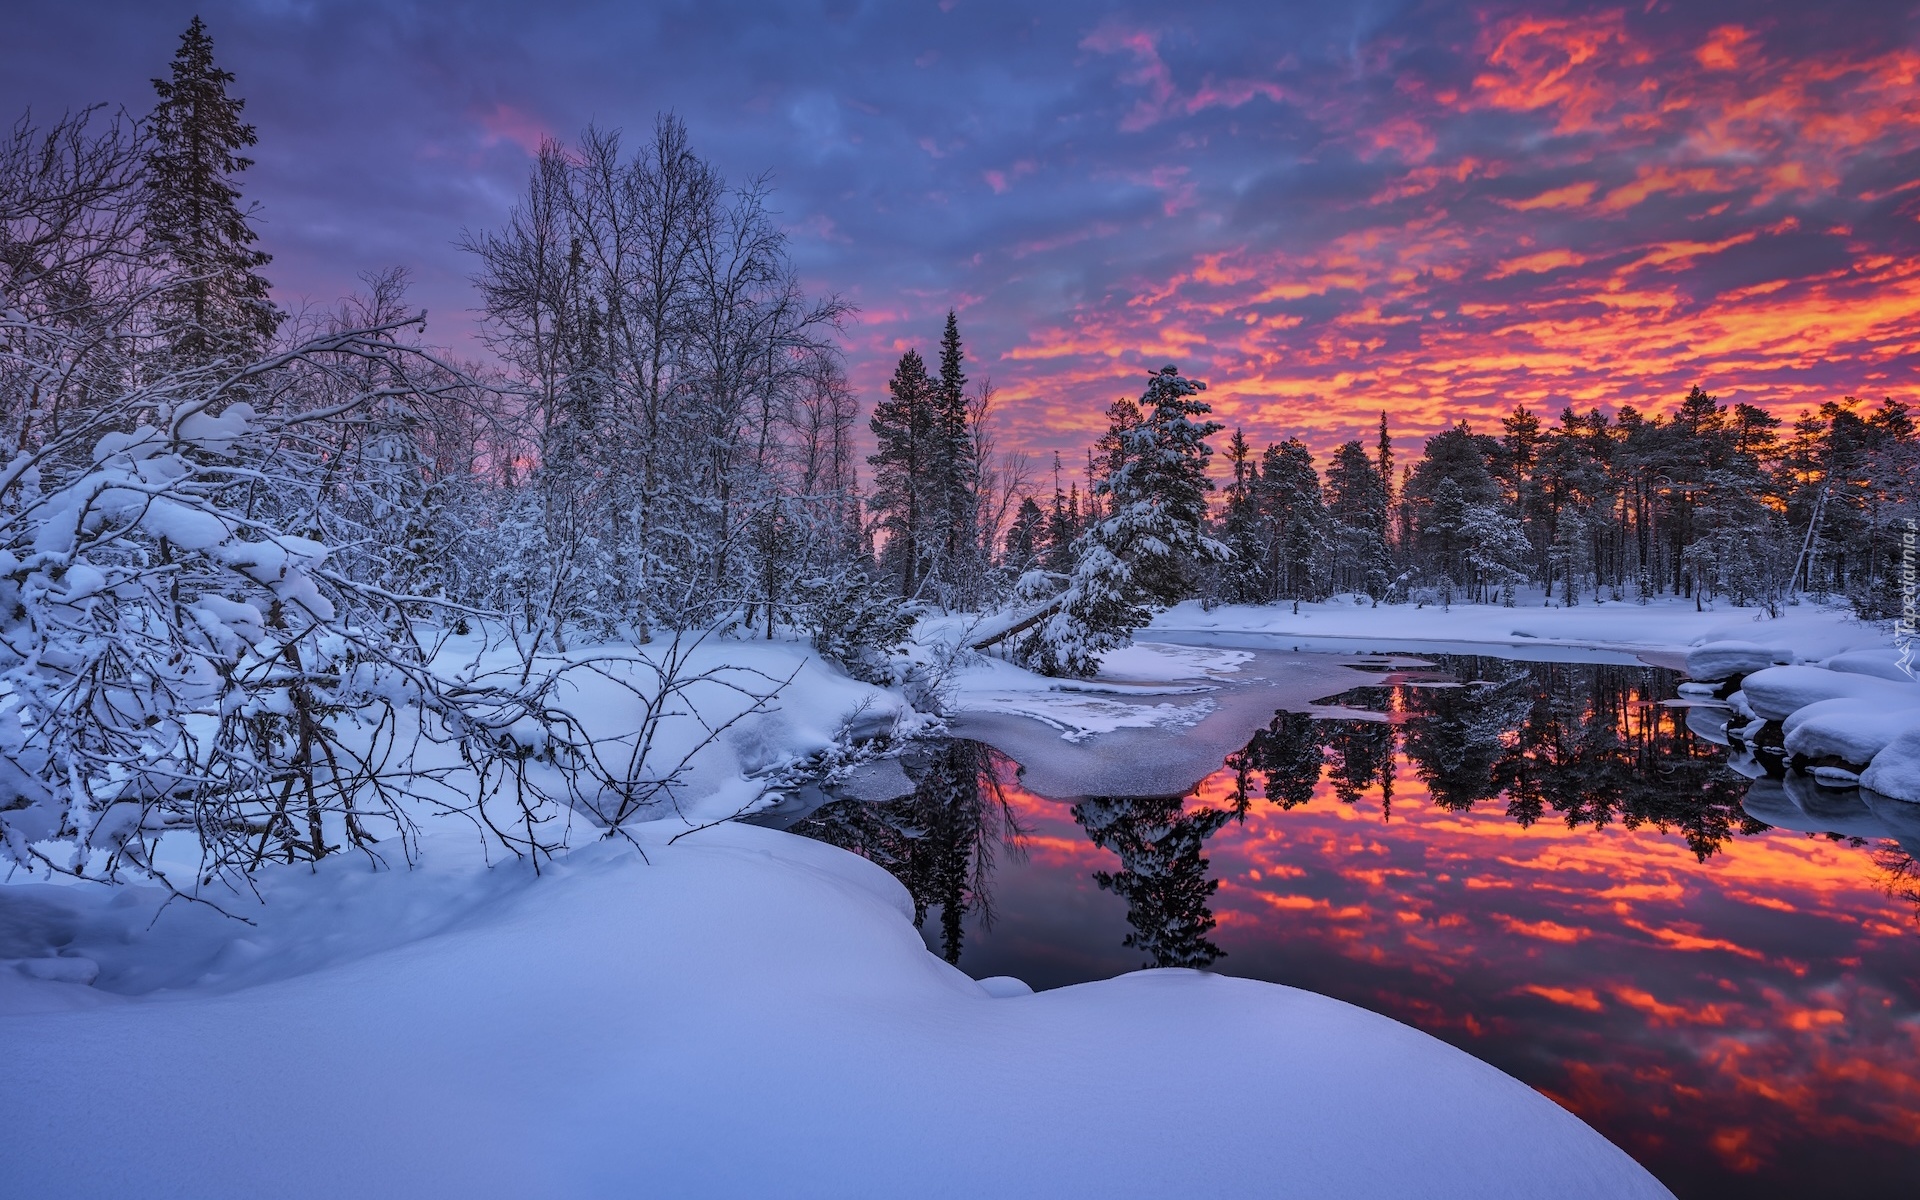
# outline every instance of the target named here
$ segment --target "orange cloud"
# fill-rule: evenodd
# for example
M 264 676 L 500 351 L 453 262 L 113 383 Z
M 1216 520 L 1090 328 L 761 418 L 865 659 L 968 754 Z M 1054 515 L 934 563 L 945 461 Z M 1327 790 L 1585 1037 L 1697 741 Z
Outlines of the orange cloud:
M 1501 201 L 1517 211 L 1531 211 L 1545 209 L 1578 208 L 1589 203 L 1598 185 L 1593 182 L 1581 182 L 1550 190 L 1521 201 Z
M 1752 32 L 1738 25 L 1725 25 L 1715 28 L 1694 55 L 1695 62 L 1706 69 L 1720 71 L 1733 70 L 1739 67 L 1742 54 L 1747 50 L 1754 37 Z

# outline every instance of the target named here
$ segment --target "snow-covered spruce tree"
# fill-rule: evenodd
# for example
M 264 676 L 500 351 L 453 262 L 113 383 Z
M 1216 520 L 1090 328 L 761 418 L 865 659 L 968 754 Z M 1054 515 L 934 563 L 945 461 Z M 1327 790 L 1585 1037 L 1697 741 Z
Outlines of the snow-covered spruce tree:
M 1270 531 L 1268 575 L 1271 592 L 1266 600 L 1317 599 L 1322 593 L 1322 580 L 1327 572 L 1330 547 L 1319 478 L 1307 447 L 1296 437 L 1269 447 L 1263 454 L 1256 494 L 1264 523 Z
M 1097 670 L 1101 653 L 1129 642 L 1134 629 L 1145 623 L 1155 607 L 1169 605 L 1192 594 L 1203 564 L 1225 560 L 1229 551 L 1206 534 L 1209 448 L 1205 439 L 1223 427 L 1217 422 L 1201 420 L 1211 408 L 1195 398 L 1205 385 L 1182 377 L 1174 366 L 1153 373 L 1138 406 L 1118 404 L 1102 453 L 1108 473 L 1095 489 L 1105 513 L 1091 520 L 1076 545 L 1076 560 L 1065 591 L 1054 599 L 1051 613 L 1022 636 L 1016 652 L 1035 669 L 1049 675 L 1090 675 Z
M 254 128 L 240 120 L 245 101 L 226 93 L 235 76 L 214 64 L 212 39 L 197 15 L 183 34 L 168 78 L 153 80 L 159 101 L 146 123 L 151 146 L 146 154 L 144 223 L 148 250 L 161 259 L 171 281 L 158 320 L 172 356 L 186 362 L 203 362 L 225 356 L 242 362 L 256 357 L 269 342 L 282 319 L 259 272 L 271 256 L 253 247 L 256 237 L 235 181 L 252 162 L 240 153 L 257 142 Z
M 1034 498 L 1026 495 L 1021 501 L 1004 539 L 1004 566 L 1016 580 L 1037 566 L 1045 546 L 1046 516 Z
M 1468 506 L 1465 521 L 1467 548 L 1464 563 L 1480 602 L 1497 601 L 1510 607 L 1515 603 L 1515 587 L 1525 579 L 1525 568 L 1533 549 L 1519 521 L 1497 504 Z
M 1220 523 L 1220 539 L 1231 555 L 1220 571 L 1219 597 L 1229 603 L 1261 603 L 1271 597 L 1272 589 L 1267 569 L 1270 532 L 1260 512 L 1259 498 L 1260 472 L 1251 447 L 1241 430 L 1236 428 L 1227 445 L 1232 477 Z
M 918 352 L 910 349 L 902 355 L 888 384 L 888 394 L 876 404 L 869 423 L 878 448 L 868 459 L 874 470 L 869 509 L 883 537 L 881 569 L 898 582 L 898 593 L 907 599 L 919 595 L 933 563 L 939 528 L 933 518 L 943 498 L 935 487 L 936 439 L 941 429 L 935 387 Z
M 940 373 L 933 386 L 934 411 L 931 468 L 937 504 L 937 572 L 949 607 L 966 607 L 978 601 L 982 577 L 980 534 L 980 489 L 984 465 L 977 457 L 975 414 L 967 389 L 963 350 L 955 313 L 949 309 L 941 342 Z
M 1776 612 L 1785 595 L 1791 574 L 1793 549 L 1779 514 L 1765 502 L 1753 462 L 1737 455 L 1727 467 L 1708 472 L 1706 493 L 1698 499 L 1696 510 L 1696 539 L 1686 547 L 1682 558 L 1692 568 L 1701 594 L 1707 598 L 1724 597 L 1741 608 L 1756 602 Z
M 1341 445 L 1336 451 L 1326 476 L 1327 507 L 1332 526 L 1334 588 L 1340 591 L 1364 592 L 1377 601 L 1384 597 L 1393 572 L 1388 541 L 1389 497 L 1376 465 L 1369 460 L 1361 443 L 1354 439 Z

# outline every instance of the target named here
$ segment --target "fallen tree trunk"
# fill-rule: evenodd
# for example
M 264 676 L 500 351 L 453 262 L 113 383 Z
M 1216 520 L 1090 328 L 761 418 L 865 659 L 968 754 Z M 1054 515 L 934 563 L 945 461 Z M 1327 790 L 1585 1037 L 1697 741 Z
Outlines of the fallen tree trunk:
M 971 649 L 984 650 L 1019 633 L 1024 632 L 1059 610 L 1062 599 L 1056 599 L 1029 616 L 1006 628 L 981 640 L 971 643 Z

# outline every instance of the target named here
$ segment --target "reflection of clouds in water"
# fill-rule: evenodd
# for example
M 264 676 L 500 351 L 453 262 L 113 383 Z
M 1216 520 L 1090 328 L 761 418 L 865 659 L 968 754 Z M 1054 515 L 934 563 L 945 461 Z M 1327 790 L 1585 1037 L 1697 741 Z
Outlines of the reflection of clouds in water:
M 1643 1160 L 1682 1194 L 1771 1187 L 1788 1196 L 1824 1186 L 1835 1155 L 1858 1183 L 1900 1179 L 1920 1142 L 1920 986 L 1911 905 L 1920 904 L 1920 874 L 1897 844 L 1766 828 L 1769 795 L 1815 826 L 1781 784 L 1756 786 L 1727 770 L 1725 752 L 1688 731 L 1685 711 L 1645 703 L 1671 691 L 1671 677 L 1640 668 L 1535 664 L 1515 674 L 1502 663 L 1461 658 L 1440 666 L 1461 681 L 1493 677 L 1496 688 L 1365 687 L 1337 698 L 1389 713 L 1395 724 L 1281 715 L 1185 797 L 1061 803 L 1006 789 L 1033 861 L 1002 866 L 991 882 L 1000 925 L 971 933 L 961 964 L 975 974 L 1010 974 L 1047 987 L 1132 969 L 1143 954 L 1170 963 L 1216 961 L 1219 970 L 1307 987 L 1383 1012 L 1446 1038 L 1553 1095 Z M 1832 796 L 1852 816 L 1878 813 L 1871 797 Z

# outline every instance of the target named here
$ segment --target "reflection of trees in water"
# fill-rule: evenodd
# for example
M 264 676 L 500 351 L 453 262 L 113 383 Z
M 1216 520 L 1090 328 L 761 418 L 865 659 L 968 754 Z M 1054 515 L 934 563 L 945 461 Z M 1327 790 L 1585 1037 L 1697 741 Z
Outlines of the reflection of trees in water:
M 1243 749 L 1227 757 L 1226 766 L 1236 772 L 1231 800 L 1235 815 L 1244 815 L 1250 804 L 1252 776 L 1257 772 L 1262 778 L 1262 795 L 1286 810 L 1310 801 L 1324 762 L 1325 731 L 1319 722 L 1304 714 L 1279 712 L 1266 729 L 1257 731 Z
M 1889 842 L 1874 850 L 1873 861 L 1880 875 L 1879 883 L 1889 897 L 1904 900 L 1913 905 L 1916 918 L 1920 920 L 1920 860 L 1897 842 Z
M 1521 663 L 1463 656 L 1437 656 L 1436 674 L 1451 674 L 1462 687 L 1397 687 L 1390 697 L 1397 724 L 1280 712 L 1225 762 L 1233 777 L 1225 808 L 1187 805 L 1193 795 L 1143 798 L 1089 797 L 1071 811 L 1094 844 L 1118 856 L 1119 870 L 1095 872 L 1098 885 L 1125 900 L 1130 931 L 1124 945 L 1144 951 L 1153 966 L 1207 967 L 1224 953 L 1207 935 L 1217 926 L 1210 904 L 1219 883 L 1207 877 L 1206 839 L 1248 813 L 1257 794 L 1284 810 L 1309 802 L 1324 774 L 1343 804 L 1378 786 L 1386 814 L 1391 814 L 1396 753 L 1403 750 L 1438 806 L 1456 812 L 1504 794 L 1508 816 L 1528 827 L 1553 812 L 1571 827 L 1645 824 L 1679 832 L 1703 861 L 1733 836 L 1767 829 L 1738 807 L 1747 782 L 1724 766 L 1724 752 L 1690 733 L 1681 711 L 1652 703 L 1672 694 L 1672 673 L 1632 666 Z M 911 796 L 884 804 L 850 800 L 826 804 L 793 830 L 859 853 L 900 877 L 912 896 L 918 925 L 938 906 L 943 953 L 957 963 L 968 912 L 991 925 L 990 877 L 1000 848 L 1019 854 L 1023 833 L 999 784 L 1010 762 L 976 741 L 953 740 L 931 752 Z M 1920 867 L 1908 856 L 1899 864 L 1882 863 L 1889 891 L 1920 902 Z M 1330 701 L 1357 707 L 1379 705 L 1382 689 L 1367 686 Z
M 1501 764 L 1498 782 L 1508 795 L 1508 812 L 1527 826 L 1552 809 L 1571 827 L 1601 827 L 1618 818 L 1629 830 L 1650 823 L 1663 832 L 1676 829 L 1703 862 L 1736 834 L 1752 835 L 1768 828 L 1743 812 L 1739 805 L 1748 782 L 1725 765 L 1725 751 L 1694 736 L 1684 723 L 1685 710 L 1658 706 L 1669 690 L 1652 668 L 1606 665 L 1539 664 L 1533 668 L 1532 701 Z
M 1123 944 L 1149 954 L 1149 966 L 1201 968 L 1213 963 L 1224 952 L 1205 936 L 1217 923 L 1208 903 L 1219 881 L 1207 878 L 1208 859 L 1202 854 L 1205 839 L 1235 818 L 1234 812 L 1204 807 L 1186 811 L 1183 796 L 1141 798 L 1089 798 L 1074 806 L 1071 813 L 1096 845 L 1117 855 L 1122 866 L 1118 872 L 1097 871 L 1094 876 L 1099 885 L 1125 899 L 1130 931 Z
M 1506 740 L 1528 711 L 1530 673 L 1514 664 L 1486 661 L 1487 670 L 1501 673 L 1490 683 L 1480 672 L 1483 660 L 1465 659 L 1460 670 L 1459 688 L 1403 688 L 1406 719 L 1403 729 L 1406 753 L 1436 804 L 1450 811 L 1468 811 L 1476 801 L 1497 795 L 1501 789 L 1500 766 L 1507 753 Z
M 1378 763 L 1390 764 L 1396 735 L 1437 806 L 1456 812 L 1505 794 L 1508 814 L 1527 827 L 1554 811 L 1571 827 L 1602 827 L 1615 820 L 1633 829 L 1645 824 L 1680 832 L 1699 859 L 1710 856 L 1736 834 L 1754 834 L 1766 828 L 1739 809 L 1747 782 L 1724 765 L 1724 751 L 1695 737 L 1685 726 L 1684 710 L 1659 707 L 1656 702 L 1673 694 L 1670 673 L 1642 666 L 1515 662 L 1466 656 L 1436 656 L 1436 674 L 1451 674 L 1460 687 L 1399 687 L 1398 727 L 1323 719 L 1313 735 L 1330 747 L 1336 795 L 1349 804 L 1376 779 L 1390 789 L 1391 776 L 1380 777 Z M 1268 792 L 1310 793 L 1314 779 L 1267 780 Z M 1377 688 L 1363 688 L 1335 698 L 1344 705 L 1378 702 Z
M 885 868 L 906 886 L 914 904 L 916 928 L 923 924 L 931 907 L 940 908 L 943 957 L 957 963 L 962 950 L 964 917 L 970 912 L 978 914 L 984 928 L 992 922 L 990 882 L 999 848 L 1021 856 L 1024 833 L 1000 783 L 1009 761 L 980 742 L 956 739 L 940 745 L 917 776 L 915 792 L 899 800 L 878 803 L 845 799 L 826 804 L 794 826 L 793 831 L 855 852 Z
M 1385 722 L 1346 721 L 1324 723 L 1336 727 L 1327 734 L 1327 772 L 1340 802 L 1352 805 L 1367 788 L 1377 785 L 1381 791 L 1383 815 L 1390 818 L 1393 786 L 1395 774 L 1394 756 L 1397 740 L 1395 727 Z

